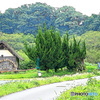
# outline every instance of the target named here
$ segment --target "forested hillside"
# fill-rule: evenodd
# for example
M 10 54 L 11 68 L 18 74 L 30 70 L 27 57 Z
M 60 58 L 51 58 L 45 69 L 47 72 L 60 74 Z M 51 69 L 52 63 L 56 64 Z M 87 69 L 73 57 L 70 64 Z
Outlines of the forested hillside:
M 59 8 L 55 8 L 50 6 L 46 4 L 38 3 L 34 4 L 23 5 L 20 7 L 14 9 L 10 8 L 5 11 L 5 13 L 0 13 L 0 32 L 11 34 L 20 33 L 29 34 L 27 33 L 35 34 L 33 35 L 37 34 L 38 27 L 43 27 L 44 24 L 46 24 L 47 28 L 51 28 L 51 27 L 58 31 L 60 31 L 61 34 L 64 34 L 67 30 L 69 33 L 70 34 L 76 34 L 80 35 L 86 32 L 87 31 L 93 30 L 94 31 L 100 31 L 100 14 L 97 15 L 93 14 L 90 17 L 82 14 L 82 13 L 76 11 L 73 7 L 67 6 L 66 6 Z
M 82 35 L 77 37 L 77 41 L 78 39 L 85 40 L 86 43 L 87 53 L 86 61 L 91 63 L 95 63 L 100 62 L 100 31 L 91 31 L 87 32 Z
M 35 40 L 34 35 L 30 34 L 25 35 L 22 33 L 10 34 L 0 33 L 0 41 L 5 41 L 6 42 L 17 51 L 22 50 L 24 47 L 24 42 L 27 41 L 28 41 L 28 42 L 33 44 Z

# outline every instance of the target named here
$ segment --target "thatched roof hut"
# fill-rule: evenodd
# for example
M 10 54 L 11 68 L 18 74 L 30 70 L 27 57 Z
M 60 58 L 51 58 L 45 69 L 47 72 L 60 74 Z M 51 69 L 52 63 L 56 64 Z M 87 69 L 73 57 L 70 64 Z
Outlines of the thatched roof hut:
M 17 70 L 17 69 L 19 65 L 19 60 L 23 60 L 23 58 L 17 54 L 13 48 L 9 46 L 6 42 L 0 41 L 0 71 L 4 70 L 2 71 L 7 70 Z

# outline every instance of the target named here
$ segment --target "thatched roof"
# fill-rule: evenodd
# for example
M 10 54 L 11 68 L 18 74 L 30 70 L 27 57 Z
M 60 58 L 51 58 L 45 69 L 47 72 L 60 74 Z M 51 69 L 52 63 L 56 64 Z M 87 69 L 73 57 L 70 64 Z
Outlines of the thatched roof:
M 23 58 L 17 54 L 13 48 L 9 46 L 6 42 L 2 41 L 0 41 L 0 45 L 1 45 L 8 50 L 8 51 L 21 60 L 23 60 Z

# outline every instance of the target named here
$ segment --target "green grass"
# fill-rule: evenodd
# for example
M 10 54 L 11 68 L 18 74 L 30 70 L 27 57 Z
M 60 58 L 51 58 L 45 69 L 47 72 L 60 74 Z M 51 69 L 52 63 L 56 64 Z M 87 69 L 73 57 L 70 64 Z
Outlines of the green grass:
M 71 80 L 79 79 L 84 78 L 88 78 L 96 75 L 92 74 L 93 73 L 85 73 L 83 74 L 75 75 L 71 76 L 73 75 L 68 76 L 64 76 L 60 77 L 56 76 L 48 78 L 39 79 L 35 79 L 32 81 L 25 81 L 15 82 L 9 83 L 2 85 L 0 85 L 0 91 L 3 91 L 1 92 L 0 92 L 0 96 L 2 96 L 12 93 L 19 91 L 20 91 L 30 88 L 39 86 L 43 85 L 48 84 L 59 82 Z
M 34 69 L 35 70 L 29 70 L 25 72 L 20 72 L 16 73 L 12 72 L 8 72 L 0 74 L 0 80 L 4 80 L 5 78 L 5 80 L 12 79 L 25 79 L 34 78 L 38 78 L 39 77 L 38 74 L 38 70 Z M 66 69 L 62 69 L 64 70 L 59 70 L 56 72 L 53 71 L 55 70 L 50 70 L 48 74 L 46 71 L 39 71 L 42 73 L 42 77 L 45 78 L 46 77 L 61 76 L 68 75 L 72 75 L 78 72 L 73 71 L 69 71 Z M 91 66 L 86 66 L 86 70 L 82 72 L 79 73 L 86 73 L 86 72 L 90 73 L 94 73 L 96 75 L 100 75 L 100 72 L 99 72 L 96 70 L 97 66 L 89 65 Z
M 34 69 L 35 70 L 29 70 L 25 72 L 20 72 L 16 73 L 12 72 L 8 72 L 0 74 L 0 79 L 19 79 L 32 78 L 38 78 L 38 70 Z M 52 71 L 54 70 L 50 70 L 48 74 L 46 71 L 39 71 L 42 73 L 42 77 L 47 77 L 58 76 L 67 75 L 65 74 L 70 75 L 75 74 L 75 72 L 70 72 L 66 70 L 60 70 L 57 72 Z
M 37 77 L 37 72 L 38 71 L 34 70 L 30 72 L 26 72 L 22 73 L 24 72 L 18 73 L 14 74 L 16 73 L 7 74 L 6 72 L 6 74 L 2 74 L 0 75 L 0 79 L 15 79 L 28 78 L 33 78 Z
M 100 98 L 100 79 L 98 82 L 96 79 L 92 79 L 90 78 L 86 86 L 79 86 L 72 89 L 68 90 L 61 94 L 62 95 L 58 97 L 57 100 L 99 100 Z M 71 96 L 71 92 L 80 93 L 89 93 L 94 92 L 98 94 L 97 96 L 82 96 L 78 95 L 74 96 Z
M 97 66 L 93 65 L 95 66 L 92 65 L 90 66 L 86 66 L 86 70 L 87 72 L 91 72 L 97 69 Z
M 8 72 L 0 74 L 0 78 L 1 80 L 4 79 L 20 79 L 33 78 L 38 78 L 38 70 L 34 69 L 35 70 L 29 70 L 25 72 L 20 72 L 16 73 L 12 72 Z M 54 70 L 50 70 L 48 74 L 46 71 L 41 71 L 42 75 L 42 77 L 48 77 L 57 76 L 70 75 L 77 73 L 73 71 L 69 71 L 66 69 L 62 69 L 64 70 L 58 70 L 58 72 L 54 72 Z M 96 74 L 97 73 L 96 68 L 97 70 L 97 65 L 89 64 L 86 63 L 86 70 L 83 72 L 90 72 L 88 73 L 94 72 Z M 100 73 L 99 74 L 100 76 Z

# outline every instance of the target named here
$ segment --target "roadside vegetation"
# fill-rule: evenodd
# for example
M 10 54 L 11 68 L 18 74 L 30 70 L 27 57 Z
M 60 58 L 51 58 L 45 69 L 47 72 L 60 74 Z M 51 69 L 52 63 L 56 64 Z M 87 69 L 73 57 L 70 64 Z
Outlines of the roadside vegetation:
M 17 73 L 9 72 L 0 74 L 0 78 L 1 80 L 4 79 L 2 80 L 6 79 L 4 80 L 9 79 L 7 80 L 12 79 L 14 80 L 15 79 L 19 80 L 17 83 L 17 81 L 5 84 L 1 84 L 0 87 L 0 91 L 3 91 L 1 92 L 0 92 L 0 96 L 2 96 L 12 93 L 20 91 L 31 88 L 39 86 L 53 83 L 65 81 L 72 80 L 87 78 L 89 78 L 95 76 L 100 75 L 100 71 L 95 70 L 97 69 L 97 65 L 93 65 L 93 64 L 86 63 L 86 71 L 82 72 L 69 72 L 66 70 L 60 70 L 57 72 L 56 72 L 52 70 L 48 71 L 50 72 L 48 73 L 45 71 L 41 71 L 42 75 L 40 78 L 37 73 L 38 73 L 38 70 L 34 69 L 35 70 L 29 70 L 25 72 L 21 72 Z
M 2 96 L 12 93 L 20 91 L 34 87 L 41 86 L 42 85 L 54 83 L 59 82 L 65 81 L 78 79 L 89 78 L 93 76 L 95 76 L 95 74 L 91 73 L 84 73 L 82 74 L 71 75 L 69 76 L 67 75 L 63 76 L 59 77 L 61 76 L 55 76 L 48 78 L 39 78 L 38 80 L 38 78 L 31 80 L 27 79 L 29 80 L 23 80 L 25 81 L 21 80 L 18 82 L 13 82 L 9 83 L 2 85 L 4 84 L 0 85 L 0 91 L 3 91 L 1 92 L 0 92 L 0 96 Z
M 84 73 L 82 74 L 87 73 L 93 73 L 95 75 L 99 75 L 99 72 L 97 70 L 97 65 L 95 64 L 85 63 L 86 66 L 86 70 L 82 71 L 83 72 L 70 71 L 67 69 L 66 68 L 66 67 L 61 70 L 60 68 L 56 73 L 54 70 L 50 70 L 49 72 L 43 71 L 42 70 L 40 71 L 36 69 L 23 71 L 21 72 L 16 73 L 12 72 L 8 72 L 2 73 L 0 75 L 0 80 L 4 80 L 5 78 L 5 80 L 12 79 L 26 79 L 35 78 L 39 78 L 38 73 L 39 72 L 41 72 L 42 76 L 41 77 L 43 78 L 57 76 L 72 75 L 78 73 Z
M 99 100 L 100 98 L 100 79 L 99 81 L 95 79 L 89 78 L 89 79 L 86 86 L 78 86 L 69 90 L 66 91 L 60 95 L 57 99 L 58 100 Z M 82 95 L 84 96 L 79 95 L 71 96 L 71 92 L 78 93 L 94 93 L 95 94 L 96 92 L 96 95 L 91 95 L 93 96 L 87 95 L 88 96 Z

